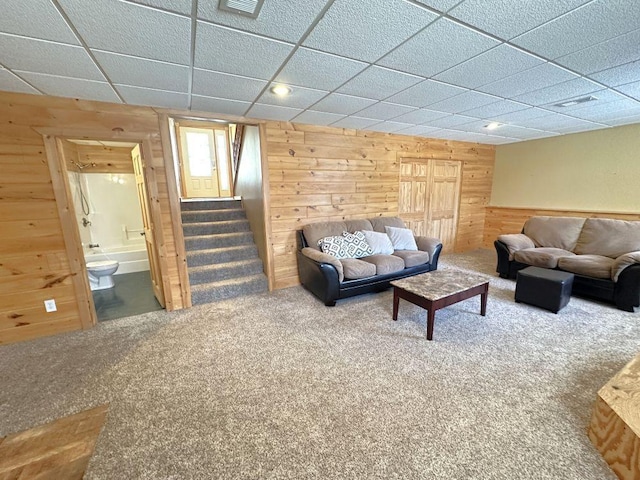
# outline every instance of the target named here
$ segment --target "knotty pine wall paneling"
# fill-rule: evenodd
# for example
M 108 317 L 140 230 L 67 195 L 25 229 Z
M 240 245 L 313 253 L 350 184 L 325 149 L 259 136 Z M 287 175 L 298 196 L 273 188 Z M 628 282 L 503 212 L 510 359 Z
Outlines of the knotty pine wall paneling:
M 490 198 L 495 148 L 491 146 L 417 137 L 279 122 L 268 122 L 266 126 L 269 175 L 271 235 L 274 269 L 274 285 L 276 289 L 299 284 L 297 269 L 295 232 L 306 224 L 316 222 L 398 215 L 399 173 L 401 158 L 449 159 L 462 161 L 463 166 L 458 231 L 455 250 L 460 251 L 478 248 L 482 243 L 482 229 L 484 225 L 484 209 Z

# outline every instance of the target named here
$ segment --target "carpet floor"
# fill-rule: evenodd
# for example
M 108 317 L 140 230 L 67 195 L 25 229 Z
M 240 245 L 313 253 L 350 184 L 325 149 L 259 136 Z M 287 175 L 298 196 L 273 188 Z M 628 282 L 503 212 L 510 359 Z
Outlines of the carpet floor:
M 0 437 L 108 402 L 111 406 L 85 479 L 333 478 L 518 479 L 616 479 L 585 434 L 598 389 L 639 352 L 640 315 L 618 311 L 612 306 L 575 297 L 558 315 L 513 301 L 515 282 L 495 277 L 495 252 L 480 250 L 442 257 L 441 268 L 455 267 L 492 276 L 486 317 L 479 316 L 479 296 L 436 312 L 434 341 L 425 341 L 425 311 L 401 300 L 398 322 L 392 321 L 392 292 L 358 296 L 328 308 L 300 286 L 173 312 L 159 311 L 98 324 L 94 329 L 0 347 Z

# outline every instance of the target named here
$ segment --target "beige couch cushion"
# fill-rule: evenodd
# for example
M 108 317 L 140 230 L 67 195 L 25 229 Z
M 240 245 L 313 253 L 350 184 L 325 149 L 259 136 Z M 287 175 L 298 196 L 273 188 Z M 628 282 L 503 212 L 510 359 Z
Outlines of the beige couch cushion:
M 376 275 L 376 266 L 372 263 L 353 258 L 340 259 L 342 264 L 344 273 L 344 279 L 357 279 L 364 278 Z
M 414 266 L 428 263 L 430 259 L 429 253 L 422 251 L 398 250 L 392 254 L 403 259 L 406 269 Z
M 619 276 L 625 268 L 631 265 L 636 264 L 640 264 L 640 250 L 635 252 L 631 252 L 620 256 L 621 257 L 616 258 L 612 267 L 612 277 L 611 277 L 614 282 L 617 282 Z
M 367 219 L 357 219 L 353 220 L 346 220 L 345 223 L 347 227 L 347 231 L 351 233 L 361 230 L 366 230 L 370 231 L 374 229 L 373 228 L 371 222 Z
M 585 223 L 575 248 L 575 253 L 582 254 L 588 254 L 603 255 L 614 259 L 624 254 L 640 250 L 640 221 L 627 221 L 611 219 L 589 218 Z
M 343 232 L 348 230 L 345 222 L 336 221 L 332 222 L 325 222 L 309 224 L 303 227 L 303 233 L 309 247 L 319 250 L 318 241 L 325 237 L 334 236 L 342 236 Z
M 376 274 L 383 275 L 400 271 L 405 268 L 405 264 L 402 258 L 392 255 L 379 254 L 361 258 L 361 260 L 374 264 L 376 268 Z
M 610 279 L 611 277 L 611 272 L 614 260 L 608 257 L 597 255 L 574 255 L 574 256 L 558 258 L 558 267 L 563 270 L 573 273 L 597 278 Z
M 343 266 L 340 260 L 333 256 L 322 252 L 318 250 L 308 247 L 306 247 L 301 250 L 302 254 L 311 259 L 318 262 L 331 264 L 335 267 L 338 273 L 339 281 L 342 282 L 344 278 L 344 271 Z
M 373 230 L 382 233 L 386 233 L 385 228 L 387 226 L 398 228 L 406 228 L 404 221 L 398 217 L 376 217 L 371 219 L 370 219 Z
M 534 248 L 535 246 L 534 242 L 527 236 L 523 234 L 504 234 L 498 236 L 498 240 L 506 245 L 508 249 L 509 255 L 509 260 L 513 260 L 513 256 L 516 251 L 529 248 Z
M 579 236 L 586 219 L 577 217 L 558 217 L 537 216 L 529 218 L 524 226 L 524 234 L 533 240 L 536 247 L 551 247 L 570 251 L 574 251 Z
M 558 264 L 559 259 L 566 256 L 576 256 L 571 252 L 557 248 L 532 248 L 520 250 L 514 253 L 514 259 L 519 262 L 522 263 L 543 268 L 556 268 Z

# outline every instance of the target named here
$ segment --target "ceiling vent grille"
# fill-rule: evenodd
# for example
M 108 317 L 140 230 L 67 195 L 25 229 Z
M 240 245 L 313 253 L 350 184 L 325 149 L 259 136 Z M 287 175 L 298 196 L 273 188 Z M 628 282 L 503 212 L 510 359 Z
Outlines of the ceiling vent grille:
M 260 12 L 264 0 L 220 0 L 218 9 L 238 14 L 252 18 L 257 18 Z
M 598 100 L 597 97 L 591 96 L 588 96 L 580 98 L 565 101 L 554 104 L 553 106 L 558 107 L 568 107 L 584 103 L 593 101 Z

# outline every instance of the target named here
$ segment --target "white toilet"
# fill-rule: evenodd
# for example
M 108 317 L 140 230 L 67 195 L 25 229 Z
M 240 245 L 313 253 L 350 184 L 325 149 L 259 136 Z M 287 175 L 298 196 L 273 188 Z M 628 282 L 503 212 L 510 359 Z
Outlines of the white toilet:
M 114 285 L 113 275 L 117 270 L 119 266 L 119 262 L 115 260 L 106 260 L 104 261 L 87 262 L 86 266 L 90 283 L 90 287 L 91 291 L 112 288 Z

